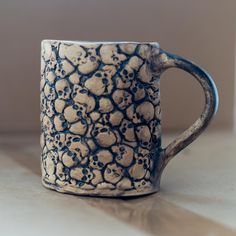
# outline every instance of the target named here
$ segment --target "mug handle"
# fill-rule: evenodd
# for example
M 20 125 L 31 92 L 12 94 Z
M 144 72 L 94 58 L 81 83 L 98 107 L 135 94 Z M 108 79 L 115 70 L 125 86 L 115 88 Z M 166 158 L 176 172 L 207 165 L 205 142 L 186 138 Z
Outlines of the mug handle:
M 179 56 L 168 53 L 160 49 L 160 50 L 156 56 L 155 54 L 153 59 L 152 57 L 151 70 L 156 72 L 160 74 L 169 68 L 178 68 L 184 70 L 190 74 L 199 82 L 203 89 L 205 96 L 205 106 L 203 111 L 200 117 L 186 130 L 178 137 L 170 143 L 167 147 L 163 149 L 162 154 L 162 161 L 160 175 L 169 161 L 177 154 L 183 149 L 195 140 L 206 128 L 216 112 L 218 108 L 218 94 L 217 89 L 214 82 L 209 74 L 194 63 Z

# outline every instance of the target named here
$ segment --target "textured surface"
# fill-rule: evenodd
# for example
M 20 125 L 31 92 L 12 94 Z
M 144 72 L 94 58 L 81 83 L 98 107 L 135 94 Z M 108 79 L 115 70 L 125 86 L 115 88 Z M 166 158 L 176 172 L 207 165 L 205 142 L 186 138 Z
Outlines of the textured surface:
M 195 64 L 181 57 L 162 51 L 157 43 L 117 42 L 81 42 L 44 40 L 42 44 L 41 63 L 41 121 L 42 133 L 41 137 L 43 182 L 45 186 L 60 191 L 91 195 L 116 196 L 125 196 L 147 194 L 158 190 L 160 177 L 170 159 L 196 139 L 208 125 L 218 108 L 218 95 L 216 87 L 209 74 Z M 174 67 L 179 68 L 191 74 L 201 85 L 204 91 L 205 99 L 205 108 L 198 120 L 176 139 L 162 152 L 161 143 L 161 129 L 160 88 L 159 83 L 161 74 L 167 69 Z
M 38 135 L 33 137 L 24 135 L 0 137 L 0 209 L 1 235 L 18 236 L 85 235 L 92 236 L 99 235 L 133 235 L 142 236 L 150 234 L 164 236 L 174 235 L 187 236 L 212 235 L 221 236 L 236 235 L 236 186 L 235 182 L 236 176 L 235 168 L 236 164 L 235 151 L 236 136 L 231 134 L 221 132 L 215 133 L 206 132 L 201 138 L 170 162 L 163 176 L 162 188 L 157 194 L 136 199 L 125 200 L 81 197 L 56 193 L 44 188 L 41 184 L 40 157 L 40 148 L 38 142 Z M 164 143 L 168 143 L 177 136 L 172 134 Z
M 52 41 L 44 40 L 42 44 L 41 83 L 41 115 L 42 133 L 41 137 L 42 155 L 42 171 L 44 184 L 59 191 L 64 191 L 82 194 L 103 195 L 137 195 L 152 192 L 158 190 L 157 171 L 159 160 L 161 130 L 160 129 L 160 110 L 159 77 L 150 72 L 151 56 L 154 50 L 159 51 L 159 44 L 117 43 L 94 43 L 61 41 Z

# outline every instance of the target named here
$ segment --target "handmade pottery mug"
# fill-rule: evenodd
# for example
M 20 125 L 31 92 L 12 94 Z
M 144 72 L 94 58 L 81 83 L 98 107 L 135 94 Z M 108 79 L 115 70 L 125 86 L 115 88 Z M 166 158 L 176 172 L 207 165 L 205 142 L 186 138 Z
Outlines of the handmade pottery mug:
M 198 137 L 203 130 L 207 127 L 217 109 L 218 103 L 217 89 L 211 78 L 206 72 L 190 61 L 162 50 L 157 43 L 121 42 L 88 42 L 45 40 L 42 42 L 41 65 L 41 111 L 42 181 L 44 186 L 62 192 L 85 195 L 118 197 L 123 196 L 132 196 L 148 194 L 159 190 L 161 174 L 169 160 Z M 201 85 L 205 94 L 205 108 L 199 119 L 187 130 L 165 148 L 161 148 L 161 120 L 160 97 L 160 75 L 167 69 L 173 67 L 179 68 L 191 74 Z

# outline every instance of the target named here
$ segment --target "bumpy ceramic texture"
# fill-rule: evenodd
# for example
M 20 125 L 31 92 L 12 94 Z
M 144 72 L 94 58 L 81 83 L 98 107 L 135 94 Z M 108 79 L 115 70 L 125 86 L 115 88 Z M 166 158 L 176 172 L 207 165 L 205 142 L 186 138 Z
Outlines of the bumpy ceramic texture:
M 41 126 L 42 166 L 43 184 L 47 187 L 63 192 L 88 195 L 117 196 L 123 196 L 147 194 L 158 190 L 159 184 L 157 173 L 161 141 L 159 80 L 159 76 L 150 72 L 150 61 L 152 50 L 159 50 L 158 44 L 118 43 L 82 43 L 45 40 L 42 44 L 41 71 Z

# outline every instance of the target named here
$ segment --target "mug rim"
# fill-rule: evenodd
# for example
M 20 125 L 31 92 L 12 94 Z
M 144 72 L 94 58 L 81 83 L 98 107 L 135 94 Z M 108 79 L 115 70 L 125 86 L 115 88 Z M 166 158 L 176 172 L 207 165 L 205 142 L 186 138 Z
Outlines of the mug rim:
M 145 44 L 154 45 L 158 47 L 160 47 L 159 43 L 158 42 L 150 41 L 151 42 L 145 41 L 127 41 L 123 40 L 119 41 L 92 41 L 74 40 L 68 40 L 50 39 L 44 39 L 40 42 L 43 44 L 45 42 L 54 42 L 67 43 L 83 45 L 100 44 L 106 45 L 113 44 L 132 44 L 143 45 Z

